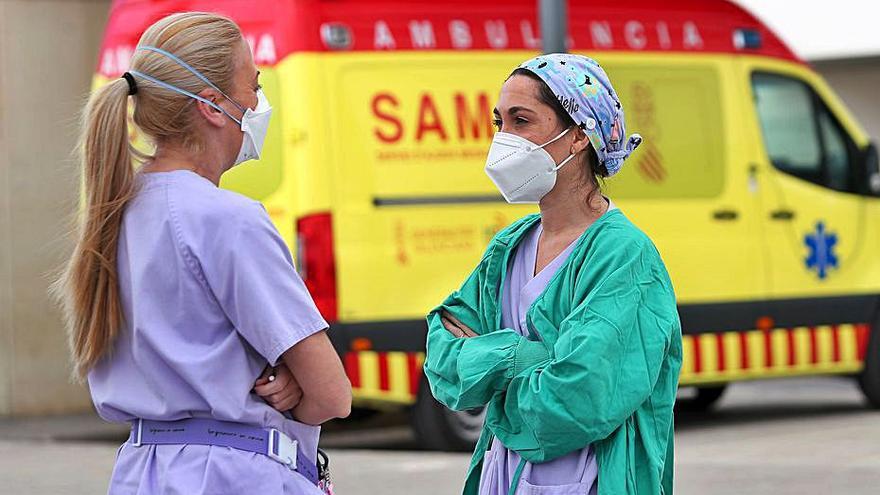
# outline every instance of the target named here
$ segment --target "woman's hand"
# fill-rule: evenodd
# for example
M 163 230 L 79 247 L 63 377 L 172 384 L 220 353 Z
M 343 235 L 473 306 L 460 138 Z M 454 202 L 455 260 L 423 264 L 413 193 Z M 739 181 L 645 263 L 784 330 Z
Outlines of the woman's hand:
M 254 391 L 270 405 L 277 410 L 281 412 L 286 412 L 296 407 L 300 403 L 303 393 L 300 386 L 286 365 L 283 364 L 273 368 L 269 366 L 255 383 Z M 270 380 L 270 376 L 275 378 Z
M 444 326 L 452 335 L 458 338 L 465 338 L 476 337 L 478 334 L 461 322 L 458 319 L 448 312 L 444 310 L 441 314 L 441 319 Z

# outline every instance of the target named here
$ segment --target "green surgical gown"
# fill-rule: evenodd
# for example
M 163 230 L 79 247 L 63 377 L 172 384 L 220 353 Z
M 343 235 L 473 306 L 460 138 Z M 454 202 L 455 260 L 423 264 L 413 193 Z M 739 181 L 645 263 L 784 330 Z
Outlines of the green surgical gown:
M 511 253 L 523 237 L 540 219 L 539 215 L 529 215 L 496 234 L 481 261 L 462 286 L 429 314 L 425 372 L 435 399 L 457 411 L 487 406 L 486 421 L 470 466 L 463 493 L 476 495 L 484 454 L 493 436 L 528 462 L 538 463 L 549 461 L 592 444 L 598 460 L 598 495 L 635 494 L 671 494 L 673 477 L 673 410 L 681 361 L 681 330 L 672 284 L 659 254 L 651 241 L 618 210 L 603 215 L 582 234 L 570 256 L 528 311 L 527 322 L 532 336 L 526 338 L 511 329 L 501 328 L 501 294 Z M 480 335 L 470 338 L 455 338 L 442 326 L 440 314 L 445 309 Z

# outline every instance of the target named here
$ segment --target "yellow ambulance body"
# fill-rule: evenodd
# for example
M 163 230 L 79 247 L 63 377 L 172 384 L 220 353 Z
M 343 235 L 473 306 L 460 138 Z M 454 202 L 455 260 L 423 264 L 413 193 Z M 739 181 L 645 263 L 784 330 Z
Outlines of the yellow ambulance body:
M 411 407 L 416 433 L 428 447 L 464 448 L 479 430 L 480 413 L 452 414 L 438 406 L 422 383 L 426 313 L 464 280 L 496 231 L 535 208 L 506 205 L 482 170 L 492 133 L 491 112 L 501 84 L 515 66 L 538 53 L 539 41 L 534 0 L 469 2 L 453 0 L 431 2 L 122 0 L 114 2 L 100 58 L 96 85 L 122 73 L 143 29 L 164 14 L 182 10 L 209 10 L 228 14 L 240 24 L 262 72 L 262 85 L 275 110 L 262 160 L 241 165 L 225 175 L 222 185 L 262 201 L 296 257 L 300 271 L 331 327 L 330 333 L 352 381 L 356 405 L 365 408 Z M 665 8 L 646 8 L 648 1 L 570 1 L 570 50 L 596 58 L 606 68 L 625 106 L 628 128 L 646 139 L 619 175 L 608 181 L 604 191 L 657 243 L 675 284 L 684 330 L 683 386 L 698 386 L 697 403 L 708 406 L 728 382 L 786 376 L 832 374 L 857 375 L 872 405 L 880 405 L 880 344 L 870 331 L 877 324 L 880 287 L 880 188 L 876 152 L 863 131 L 826 83 L 755 18 L 727 1 L 677 0 Z

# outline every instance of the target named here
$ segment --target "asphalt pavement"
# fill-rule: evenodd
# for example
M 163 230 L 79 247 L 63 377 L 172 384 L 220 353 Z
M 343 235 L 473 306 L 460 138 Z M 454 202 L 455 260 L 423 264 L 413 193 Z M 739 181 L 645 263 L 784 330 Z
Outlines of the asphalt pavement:
M 841 378 L 808 378 L 745 383 L 732 386 L 713 412 L 678 414 L 676 422 L 676 494 L 687 495 L 800 495 L 813 493 L 851 495 L 880 494 L 880 412 L 867 409 L 853 381 Z M 77 495 L 104 493 L 117 447 L 126 429 L 104 424 L 90 415 L 22 420 L 0 420 L 0 494 L 54 494 Z M 467 453 L 441 453 L 420 451 L 401 414 L 385 414 L 369 419 L 328 426 L 321 442 L 330 452 L 337 495 L 354 494 L 408 495 L 413 494 L 439 495 L 459 493 L 469 457 Z

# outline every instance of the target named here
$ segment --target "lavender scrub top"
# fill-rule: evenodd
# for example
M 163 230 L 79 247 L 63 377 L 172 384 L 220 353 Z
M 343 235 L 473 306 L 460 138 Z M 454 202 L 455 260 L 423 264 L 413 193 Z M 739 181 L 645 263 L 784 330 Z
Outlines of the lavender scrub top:
M 577 243 L 577 239 L 570 244 L 539 273 L 535 274 L 538 244 L 543 228 L 539 222 L 523 239 L 516 249 L 507 271 L 505 287 L 502 292 L 502 328 L 511 328 L 524 336 L 528 336 L 527 313 L 534 301 L 539 297 L 556 273 L 566 261 Z M 528 461 L 523 470 L 516 493 L 528 495 L 596 495 L 597 489 L 598 465 L 591 445 L 546 463 L 534 464 Z M 495 437 L 489 451 L 484 458 L 479 490 L 479 495 L 507 495 L 517 469 L 522 459 L 515 451 L 509 450 Z M 613 202 L 609 201 L 608 212 L 617 209 Z
M 295 270 L 288 249 L 260 203 L 218 187 L 191 171 L 138 174 L 139 191 L 124 212 L 118 246 L 118 284 L 125 320 L 110 353 L 87 374 L 92 399 L 99 415 L 109 422 L 127 422 L 138 418 L 170 421 L 193 417 L 208 418 L 276 428 L 299 441 L 301 454 L 315 461 L 320 429 L 288 419 L 252 392 L 253 385 L 268 363 L 276 364 L 282 353 L 306 337 L 328 327 Z M 119 449 L 109 488 L 109 494 L 322 494 L 304 477 L 265 456 L 226 447 L 198 445 L 145 445 L 138 448 L 127 442 Z

